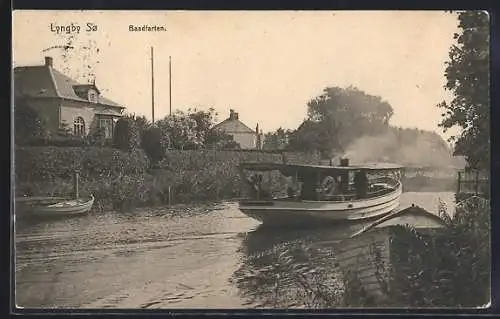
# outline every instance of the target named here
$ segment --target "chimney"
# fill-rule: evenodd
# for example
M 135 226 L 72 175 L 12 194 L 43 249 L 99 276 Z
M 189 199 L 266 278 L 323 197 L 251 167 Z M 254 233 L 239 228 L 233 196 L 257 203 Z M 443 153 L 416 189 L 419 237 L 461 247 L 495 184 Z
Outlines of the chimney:
M 53 59 L 52 57 L 46 56 L 45 59 L 45 66 L 52 67 L 53 67 Z
M 237 120 L 239 119 L 238 115 L 237 111 L 236 113 L 233 109 L 230 109 L 230 114 L 229 119 L 232 120 Z

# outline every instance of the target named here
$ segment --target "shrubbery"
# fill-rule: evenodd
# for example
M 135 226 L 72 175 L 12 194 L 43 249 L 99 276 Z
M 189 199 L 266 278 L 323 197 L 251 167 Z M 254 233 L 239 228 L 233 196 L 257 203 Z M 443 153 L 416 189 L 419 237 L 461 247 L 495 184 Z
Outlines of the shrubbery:
M 237 164 L 241 161 L 252 161 L 259 160 L 281 162 L 281 154 L 237 151 L 189 151 L 171 150 L 166 152 L 165 157 L 155 169 L 151 169 L 147 156 L 140 150 L 125 152 L 110 148 L 88 147 L 70 147 L 66 148 L 54 147 L 17 147 L 15 154 L 16 195 L 64 195 L 71 194 L 73 189 L 72 177 L 75 170 L 80 170 L 80 194 L 94 194 L 97 201 L 97 207 L 102 206 L 122 209 L 145 205 L 158 205 L 168 203 L 168 190 L 170 186 L 172 203 L 206 201 L 239 197 L 240 179 Z M 290 154 L 289 157 L 297 160 L 313 162 L 317 159 L 313 155 L 299 154 Z
M 113 145 L 116 148 L 123 151 L 131 152 L 140 148 L 140 133 L 135 121 L 127 117 L 124 117 L 117 121 L 114 134 Z
M 488 304 L 490 300 L 491 284 L 491 226 L 490 219 L 491 212 L 488 200 L 475 197 L 471 197 L 457 205 L 456 211 L 451 218 L 441 206 L 440 215 L 448 226 L 443 229 L 423 232 L 409 226 L 395 226 L 391 232 L 390 263 L 389 271 L 377 278 L 382 288 L 382 293 L 386 296 L 385 300 L 375 300 L 368 295 L 358 279 L 360 274 L 352 271 L 344 278 L 345 294 L 343 306 L 370 307 L 422 307 L 426 308 L 439 307 L 480 307 Z M 373 261 L 376 268 L 384 269 L 382 259 L 374 255 Z M 321 305 L 325 307 L 336 307 L 340 304 Z M 322 299 L 317 296 L 318 304 Z

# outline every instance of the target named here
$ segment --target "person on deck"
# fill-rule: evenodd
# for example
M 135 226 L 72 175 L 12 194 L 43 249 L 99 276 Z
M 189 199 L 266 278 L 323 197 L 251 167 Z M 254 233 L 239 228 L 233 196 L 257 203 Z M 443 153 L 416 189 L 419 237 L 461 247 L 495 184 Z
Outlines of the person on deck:
M 361 170 L 355 174 L 354 181 L 356 192 L 358 198 L 364 198 L 367 196 L 368 188 L 368 179 L 365 171 Z
M 250 187 L 250 190 L 251 198 L 257 198 L 259 190 L 257 174 L 252 174 L 251 176 L 247 178 L 247 181 Z
M 331 176 L 327 176 L 323 181 L 321 187 L 323 191 L 323 195 L 329 196 L 333 195 L 336 191 L 337 187 L 336 182 L 337 184 L 336 179 Z

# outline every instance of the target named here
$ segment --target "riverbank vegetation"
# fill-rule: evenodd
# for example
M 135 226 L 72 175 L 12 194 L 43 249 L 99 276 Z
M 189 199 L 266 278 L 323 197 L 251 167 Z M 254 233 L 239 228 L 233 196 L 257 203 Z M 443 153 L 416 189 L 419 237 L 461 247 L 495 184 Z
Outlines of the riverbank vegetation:
M 37 196 L 61 196 L 72 194 L 73 188 L 72 175 L 77 169 L 80 173 L 80 194 L 95 194 L 96 206 L 106 209 L 127 209 L 137 206 L 162 205 L 170 203 L 180 203 L 227 199 L 238 197 L 240 188 L 240 178 L 237 166 L 240 161 L 260 161 L 283 162 L 282 153 L 235 150 L 169 150 L 164 153 L 162 160 L 151 168 L 149 159 L 145 152 L 139 149 L 129 152 L 107 147 L 55 147 L 42 146 L 38 147 L 17 147 L 15 151 L 15 178 L 16 196 L 28 195 Z M 315 154 L 292 153 L 285 152 L 286 161 L 318 163 Z

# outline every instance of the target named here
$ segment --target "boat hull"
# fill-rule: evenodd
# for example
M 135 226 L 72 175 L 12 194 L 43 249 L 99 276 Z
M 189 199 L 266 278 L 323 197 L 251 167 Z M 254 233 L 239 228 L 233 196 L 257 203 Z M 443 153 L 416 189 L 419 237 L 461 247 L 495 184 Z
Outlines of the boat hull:
M 258 201 L 241 201 L 239 204 L 239 210 L 248 216 L 257 220 L 266 225 L 301 225 L 364 221 L 379 218 L 384 216 L 396 209 L 399 205 L 399 198 L 402 192 L 401 185 L 393 192 L 379 197 L 363 200 L 358 200 L 338 202 L 324 201 L 306 201 L 284 200 Z
M 95 200 L 92 195 L 87 201 L 77 200 L 79 201 L 71 200 L 66 200 L 53 204 L 45 205 L 37 203 L 31 205 L 28 203 L 23 204 L 25 205 L 20 205 L 19 210 L 29 214 L 42 217 L 47 216 L 67 216 L 84 214 L 90 211 L 93 205 Z

